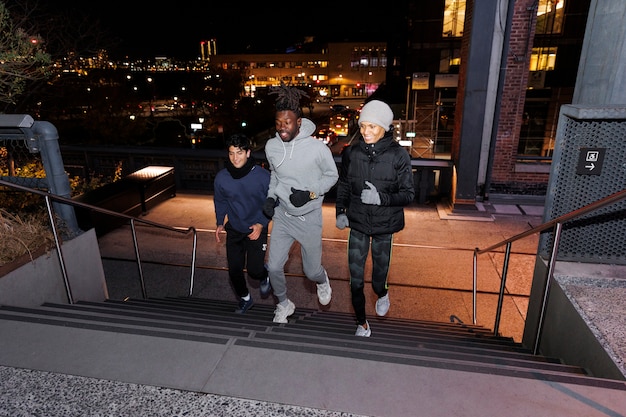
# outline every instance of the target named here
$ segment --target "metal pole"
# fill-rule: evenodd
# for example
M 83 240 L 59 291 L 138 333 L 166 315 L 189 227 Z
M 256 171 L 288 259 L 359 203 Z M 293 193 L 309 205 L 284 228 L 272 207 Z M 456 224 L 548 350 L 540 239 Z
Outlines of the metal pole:
M 409 116 L 409 109 L 410 93 L 411 81 L 411 77 L 406 77 L 407 81 L 407 85 L 406 102 L 405 114 L 405 118 L 408 122 Z
M 55 126 L 49 122 L 43 121 L 37 121 L 33 123 L 32 130 L 36 137 L 39 137 L 40 150 L 49 188 L 52 193 L 67 198 L 71 198 L 71 189 L 68 177 L 63 162 L 58 141 L 59 137 L 58 132 Z M 62 203 L 55 202 L 53 204 L 69 230 L 74 234 L 81 234 L 73 207 Z
M 147 293 L 143 273 L 137 241 L 137 237 L 134 219 L 131 219 L 130 222 L 131 228 L 134 247 L 137 265 L 139 274 L 140 282 L 141 289 L 143 298 L 147 300 Z
M 501 317 L 503 302 L 504 293 L 506 285 L 506 280 L 508 269 L 512 243 L 508 242 L 506 245 L 505 255 L 502 274 L 497 308 L 496 313 L 496 317 L 494 327 L 494 335 L 497 336 L 498 335 L 499 325 Z
M 473 282 L 472 297 L 472 301 L 473 313 L 472 311 L 473 324 L 476 325 L 477 321 L 477 314 L 476 312 L 477 308 L 476 303 L 477 305 L 477 262 L 478 248 L 475 248 L 473 255 Z
M 535 341 L 533 349 L 534 356 L 538 353 L 541 336 L 543 328 L 545 314 L 546 312 L 550 288 L 551 282 L 555 267 L 562 228 L 562 223 L 558 222 L 555 226 L 554 240 L 547 273 L 542 302 L 540 312 Z
M 49 218 L 55 242 L 56 247 L 61 270 L 64 283 L 69 304 L 73 304 L 74 302 L 69 281 L 63 254 L 60 241 L 58 235 L 58 231 L 56 227 L 55 217 L 50 200 L 50 196 L 45 196 L 45 200 L 47 208 Z
M 197 246 L 197 232 L 195 228 L 192 228 L 193 232 L 193 250 L 192 254 L 191 273 L 190 280 L 189 297 L 193 296 L 194 283 L 195 269 L 196 260 Z

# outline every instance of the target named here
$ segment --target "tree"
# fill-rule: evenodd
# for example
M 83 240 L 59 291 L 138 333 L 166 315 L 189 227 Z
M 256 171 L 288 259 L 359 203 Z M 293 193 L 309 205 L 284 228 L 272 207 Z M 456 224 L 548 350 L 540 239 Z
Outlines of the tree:
M 41 38 L 37 35 L 28 32 L 21 26 L 14 23 L 4 2 L 0 2 L 0 104 L 5 110 L 15 106 L 19 98 L 23 94 L 28 83 L 42 80 L 48 77 L 51 60 L 50 55 L 45 52 Z

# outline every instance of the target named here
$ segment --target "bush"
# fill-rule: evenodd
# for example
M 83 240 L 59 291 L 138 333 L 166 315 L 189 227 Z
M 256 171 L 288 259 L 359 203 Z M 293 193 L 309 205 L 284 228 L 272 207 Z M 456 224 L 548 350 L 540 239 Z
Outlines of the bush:
M 51 231 L 47 216 L 43 213 L 35 213 L 27 215 L 23 218 L 18 215 L 12 214 L 3 209 L 0 209 L 0 227 L 2 238 L 0 241 L 0 266 L 10 263 L 27 253 L 33 261 L 33 252 L 44 245 L 46 251 L 54 246 L 54 237 Z

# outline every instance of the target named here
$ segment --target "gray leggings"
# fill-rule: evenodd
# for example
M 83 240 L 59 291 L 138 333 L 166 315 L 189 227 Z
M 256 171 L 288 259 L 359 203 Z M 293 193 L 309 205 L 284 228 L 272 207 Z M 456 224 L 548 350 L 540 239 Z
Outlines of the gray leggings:
M 294 242 L 300 242 L 303 271 L 308 279 L 317 283 L 324 283 L 326 279 L 326 273 L 321 263 L 322 253 L 322 212 L 321 208 L 300 216 L 289 215 L 279 205 L 273 218 L 273 223 L 270 238 L 268 262 L 268 271 L 273 291 L 279 302 L 285 301 L 287 297 L 287 288 L 284 267 L 289 257 L 289 252 Z

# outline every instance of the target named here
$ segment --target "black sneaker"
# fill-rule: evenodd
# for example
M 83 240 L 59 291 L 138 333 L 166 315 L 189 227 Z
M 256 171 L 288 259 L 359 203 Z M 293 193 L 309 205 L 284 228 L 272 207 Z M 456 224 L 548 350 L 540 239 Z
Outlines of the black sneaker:
M 246 301 L 242 298 L 241 298 L 238 306 L 236 310 L 235 308 L 235 313 L 239 314 L 243 314 L 247 311 L 252 307 L 254 303 L 252 298 L 250 295 L 250 299 Z
M 271 293 L 272 289 L 270 281 L 269 276 L 264 279 L 265 280 L 260 281 L 260 288 L 259 286 L 261 296 L 264 298 L 268 296 Z

